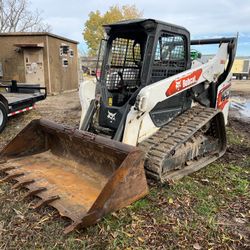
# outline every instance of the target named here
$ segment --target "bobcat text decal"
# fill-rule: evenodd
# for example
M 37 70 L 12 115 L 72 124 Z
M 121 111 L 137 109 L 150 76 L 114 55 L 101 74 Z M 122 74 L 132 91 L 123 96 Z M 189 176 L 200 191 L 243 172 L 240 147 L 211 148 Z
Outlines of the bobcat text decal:
M 202 69 L 199 69 L 186 76 L 179 79 L 174 80 L 170 85 L 166 92 L 166 96 L 170 96 L 187 88 L 193 85 L 197 82 L 200 77 L 202 73 Z

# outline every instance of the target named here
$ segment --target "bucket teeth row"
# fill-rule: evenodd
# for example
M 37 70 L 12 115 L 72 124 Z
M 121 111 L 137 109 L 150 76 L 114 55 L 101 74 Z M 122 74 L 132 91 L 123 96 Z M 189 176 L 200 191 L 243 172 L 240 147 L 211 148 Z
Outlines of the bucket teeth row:
M 24 175 L 25 174 L 18 171 L 15 169 L 14 171 L 13 168 L 8 167 L 8 169 L 6 166 L 5 171 L 8 175 L 0 181 L 4 182 L 12 179 L 16 179 L 17 181 L 17 183 L 13 185 L 12 189 L 19 189 L 17 188 L 27 187 L 28 189 L 28 186 L 35 183 L 35 180 L 31 179 L 26 179 L 28 178 Z M 37 209 L 41 207 L 59 199 L 60 199 L 59 195 L 53 195 L 55 196 L 50 196 L 43 198 L 35 205 L 34 206 L 35 209 Z M 32 189 L 25 195 L 24 199 L 25 198 L 32 196 L 37 196 L 41 193 L 47 191 L 48 191 L 48 189 L 44 187 L 40 187 Z
M 18 168 L 13 166 L 5 166 L 7 167 L 2 167 L 0 168 L 0 172 L 3 172 L 7 174 L 7 176 L 1 179 L 0 182 L 5 182 L 14 179 L 18 182 L 12 186 L 12 189 L 16 189 L 24 187 L 28 188 L 29 190 L 25 195 L 23 199 L 25 199 L 29 197 L 36 196 L 42 199 L 33 206 L 34 209 L 38 209 L 55 201 L 60 199 L 59 195 L 49 195 L 45 193 L 51 191 L 51 190 L 45 187 L 38 187 L 40 179 L 31 179 L 26 175 Z M 74 230 L 79 223 L 74 223 L 74 222 L 68 227 L 67 231 L 70 232 Z
M 46 205 L 53 205 L 52 203 L 60 199 L 60 195 L 52 195 L 53 189 L 39 186 L 39 181 L 40 183 L 41 179 L 31 179 L 28 172 L 23 171 L 22 167 L 19 167 L 11 165 L 7 166 L 6 165 L 4 166 L 0 166 L 0 172 L 7 174 L 8 175 L 0 180 L 2 182 L 8 181 L 14 179 L 18 182 L 12 186 L 12 189 L 16 189 L 26 187 L 28 190 L 23 199 L 27 199 L 29 197 L 36 196 L 40 198 L 39 202 L 36 203 L 33 207 L 34 209 L 38 209 Z M 69 226 L 65 228 L 64 233 L 69 233 L 73 231 L 78 228 L 79 228 L 82 222 L 80 218 L 75 217 L 75 215 L 68 213 L 69 214 L 65 215 L 73 221 Z M 55 207 L 56 209 L 56 203 L 55 205 L 54 203 Z
M 17 183 L 12 186 L 12 189 L 16 189 L 24 187 L 30 188 L 28 186 L 35 183 L 37 181 L 33 179 L 29 179 L 23 172 L 20 172 L 20 169 L 17 168 L 12 166 L 8 166 L 6 167 L 0 167 L 0 172 L 3 172 L 7 174 L 7 176 L 1 179 L 0 182 L 5 182 L 10 180 L 13 179 L 17 180 Z M 47 191 L 47 188 L 43 187 L 36 187 L 38 188 L 30 189 L 24 197 L 24 199 L 29 198 L 27 197 L 35 196 L 42 192 Z

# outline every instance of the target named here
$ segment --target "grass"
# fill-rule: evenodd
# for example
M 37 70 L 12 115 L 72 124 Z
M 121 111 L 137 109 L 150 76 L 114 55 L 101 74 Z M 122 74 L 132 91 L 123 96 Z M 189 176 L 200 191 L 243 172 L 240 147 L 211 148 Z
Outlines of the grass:
M 233 162 L 227 160 L 231 153 L 226 154 L 223 158 L 196 173 L 168 186 L 161 186 L 155 183 L 150 184 L 150 192 L 148 196 L 119 211 L 109 215 L 96 225 L 73 233 L 67 236 L 62 235 L 62 231 L 68 222 L 62 219 L 53 209 L 46 207 L 36 211 L 32 210 L 33 200 L 23 201 L 24 191 L 12 190 L 10 184 L 0 183 L 0 249 L 165 249 L 196 249 L 200 247 L 204 249 L 248 249 L 249 245 L 250 192 L 249 187 L 249 169 L 250 157 L 243 152 Z M 244 146 L 244 150 L 250 147 L 244 136 L 232 129 L 228 129 L 229 149 L 236 149 Z
M 241 144 L 244 140 L 244 136 L 242 134 L 238 133 L 231 128 L 227 128 L 227 136 L 228 142 L 232 145 L 237 145 Z

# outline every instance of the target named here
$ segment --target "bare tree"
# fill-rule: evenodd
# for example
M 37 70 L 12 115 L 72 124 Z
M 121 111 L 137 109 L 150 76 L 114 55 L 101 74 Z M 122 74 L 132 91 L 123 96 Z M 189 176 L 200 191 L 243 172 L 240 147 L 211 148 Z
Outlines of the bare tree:
M 44 23 L 43 19 L 41 16 L 41 12 L 37 10 L 32 12 L 28 9 L 29 1 L 27 0 L 0 0 L 0 32 L 4 33 L 5 32 L 31 32 L 35 31 L 39 32 L 46 31 L 50 31 L 51 27 L 46 23 Z

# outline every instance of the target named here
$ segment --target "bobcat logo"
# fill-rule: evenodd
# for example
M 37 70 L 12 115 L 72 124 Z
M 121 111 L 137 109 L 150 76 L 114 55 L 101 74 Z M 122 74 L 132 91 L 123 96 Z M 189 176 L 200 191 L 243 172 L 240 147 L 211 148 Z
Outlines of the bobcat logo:
M 107 118 L 111 120 L 110 121 L 111 123 L 115 121 L 117 119 L 115 117 L 117 113 L 113 113 L 109 111 L 108 112 Z
M 179 90 L 180 90 L 182 86 L 181 81 L 176 81 L 176 89 Z

